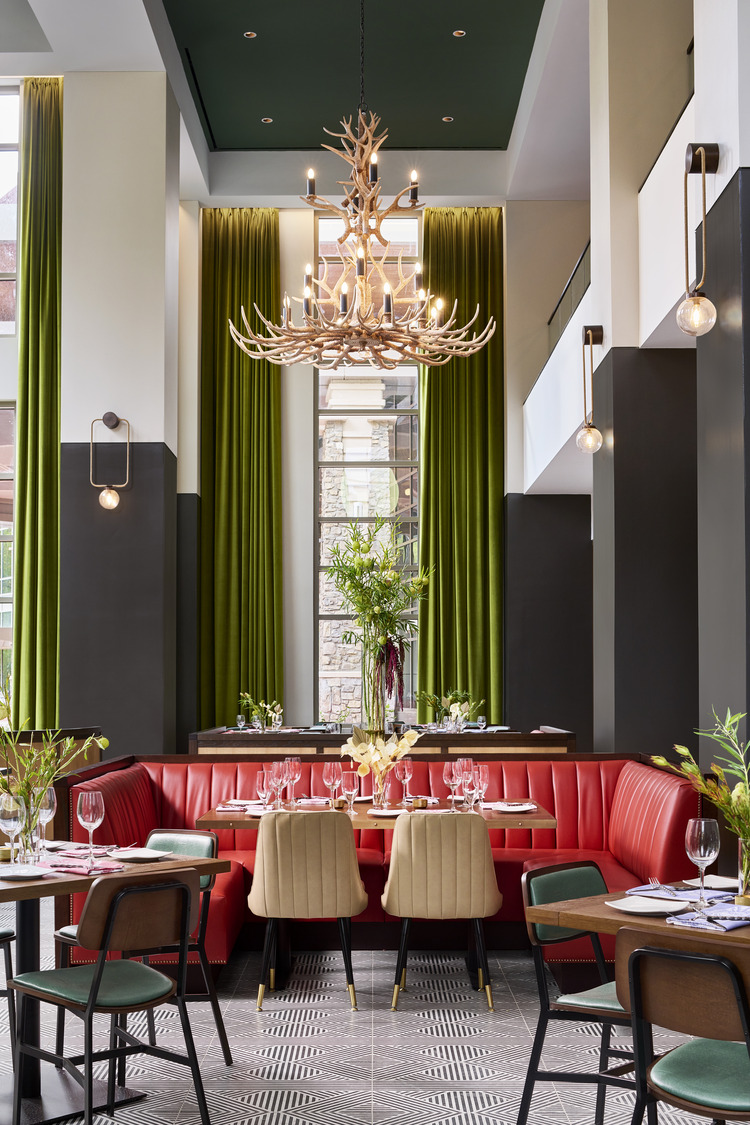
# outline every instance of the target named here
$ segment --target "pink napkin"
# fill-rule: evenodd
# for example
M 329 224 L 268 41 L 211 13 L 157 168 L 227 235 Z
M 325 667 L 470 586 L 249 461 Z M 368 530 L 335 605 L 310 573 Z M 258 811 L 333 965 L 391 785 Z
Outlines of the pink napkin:
M 97 860 L 89 867 L 88 856 L 84 858 L 79 855 L 77 864 L 68 859 L 61 862 L 52 858 L 46 860 L 40 865 L 48 867 L 55 871 L 77 874 L 108 873 L 123 870 L 126 865 L 112 861 Z
M 61 849 L 57 849 L 54 854 L 57 855 L 76 858 L 80 859 L 89 855 L 89 850 L 87 845 L 83 845 L 78 847 L 73 847 Z M 99 845 L 94 847 L 93 852 L 94 856 L 107 856 L 110 847 L 104 845 Z

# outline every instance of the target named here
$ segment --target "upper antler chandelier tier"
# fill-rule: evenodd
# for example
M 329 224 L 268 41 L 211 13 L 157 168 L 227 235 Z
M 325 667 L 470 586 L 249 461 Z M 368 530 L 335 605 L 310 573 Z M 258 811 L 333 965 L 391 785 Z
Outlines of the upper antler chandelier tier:
M 322 146 L 342 157 L 351 167 L 349 180 L 339 181 L 345 192 L 340 205 L 316 195 L 313 170 L 308 171 L 307 193 L 302 201 L 344 222 L 337 244 L 339 259 L 323 259 L 323 277 L 313 278 L 310 266 L 306 273 L 303 299 L 293 298 L 302 308 L 302 324 L 294 324 L 291 301 L 285 292 L 280 325 L 274 324 L 253 306 L 268 335 L 260 335 L 251 329 L 243 307 L 244 334 L 230 320 L 230 332 L 237 345 L 251 357 L 282 365 L 306 363 L 325 369 L 367 364 L 380 369 L 391 369 L 406 361 L 435 367 L 474 354 L 488 342 L 496 327 L 493 317 L 481 331 L 472 330 L 479 316 L 479 305 L 466 325 L 457 326 L 457 301 L 446 320 L 442 301 L 423 288 L 420 264 L 404 272 L 401 250 L 397 262 L 398 281 L 390 285 L 385 267 L 390 247 L 382 226 L 387 217 L 419 210 L 417 173 L 387 206 L 382 203 L 377 153 L 388 135 L 385 131 L 376 136 L 381 119 L 365 110 L 362 97 L 355 134 L 351 117 L 342 121 L 343 133 L 326 132 L 340 140 L 343 151 L 326 144 Z M 382 289 L 382 301 L 377 308 L 372 292 Z

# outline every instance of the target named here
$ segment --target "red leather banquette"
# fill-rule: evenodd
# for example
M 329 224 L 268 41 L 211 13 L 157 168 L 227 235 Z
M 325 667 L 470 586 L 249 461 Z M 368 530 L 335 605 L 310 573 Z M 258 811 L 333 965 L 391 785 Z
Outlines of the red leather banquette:
M 693 872 L 683 847 L 686 820 L 698 814 L 698 798 L 688 782 L 636 758 L 597 755 L 491 760 L 488 800 L 533 798 L 557 817 L 556 829 L 490 830 L 493 858 L 503 902 L 497 921 L 523 921 L 520 882 L 523 868 L 591 857 L 600 865 L 609 889 L 616 893 L 656 875 L 661 881 L 678 878 Z M 105 796 L 105 820 L 95 834 L 95 841 L 142 845 L 151 829 L 193 827 L 200 814 L 231 797 L 255 797 L 255 778 L 263 763 L 245 758 L 168 756 L 119 758 L 64 777 L 57 793 L 62 811 L 55 832 L 69 830 L 71 839 L 87 839 L 74 814 L 79 792 L 99 788 Z M 256 831 L 219 831 L 220 854 L 231 861 L 231 871 L 218 876 L 212 896 L 207 943 L 211 962 L 225 963 L 245 921 L 253 921 L 246 904 L 254 867 Z M 388 920 L 380 904 L 390 856 L 391 833 L 374 829 L 355 832 L 360 871 L 368 893 L 368 907 L 353 924 Z M 442 779 L 443 761 L 414 761 L 411 793 L 448 796 Z M 322 781 L 323 759 L 303 763 L 297 794 L 328 795 Z M 554 959 L 589 959 L 589 952 L 573 943 L 554 948 Z M 82 895 L 72 900 L 70 921 L 77 921 Z M 391 798 L 401 798 L 400 784 L 393 777 Z M 363 793 L 369 792 L 369 777 L 362 780 Z

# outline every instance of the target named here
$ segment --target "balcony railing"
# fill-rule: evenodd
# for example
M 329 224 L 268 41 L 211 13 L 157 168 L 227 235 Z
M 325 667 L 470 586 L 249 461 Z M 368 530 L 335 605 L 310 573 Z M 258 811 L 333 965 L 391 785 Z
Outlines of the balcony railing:
M 579 259 L 548 322 L 548 358 L 551 354 L 580 302 L 591 281 L 591 244 L 589 240 Z

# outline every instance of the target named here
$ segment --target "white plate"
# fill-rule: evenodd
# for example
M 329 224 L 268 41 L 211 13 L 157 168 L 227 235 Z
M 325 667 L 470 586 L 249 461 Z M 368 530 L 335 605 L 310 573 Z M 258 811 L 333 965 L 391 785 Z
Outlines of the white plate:
M 243 799 L 231 798 L 221 802 L 222 805 L 229 806 L 244 807 L 250 805 L 262 805 L 262 802 L 258 799 Z
M 165 851 L 149 848 L 134 848 L 130 849 L 111 849 L 108 853 L 112 858 L 126 862 L 130 862 L 134 863 L 155 861 L 172 855 L 173 851 Z
M 381 809 L 368 809 L 366 815 L 374 817 L 383 817 L 390 818 L 408 812 L 407 809 L 400 807 L 393 807 L 395 808 Z
M 677 913 L 690 905 L 685 900 L 672 902 L 662 899 L 649 898 L 633 895 L 623 899 L 605 902 L 607 905 L 626 913 L 641 915 L 664 915 Z
M 355 803 L 362 802 L 370 802 L 373 798 L 369 795 L 357 795 L 353 798 Z
M 705 876 L 705 889 L 738 891 L 738 879 L 735 877 L 731 877 L 709 874 Z M 686 886 L 695 887 L 700 887 L 700 877 L 682 880 Z
M 486 804 L 482 807 L 493 809 L 500 812 L 517 813 L 536 811 L 537 807 L 536 803 L 532 802 L 528 802 L 498 801 L 493 803 Z
M 25 864 L 12 864 L 2 863 L 0 866 L 0 878 L 4 881 L 24 881 L 44 878 L 52 873 L 49 868 L 35 865 Z

